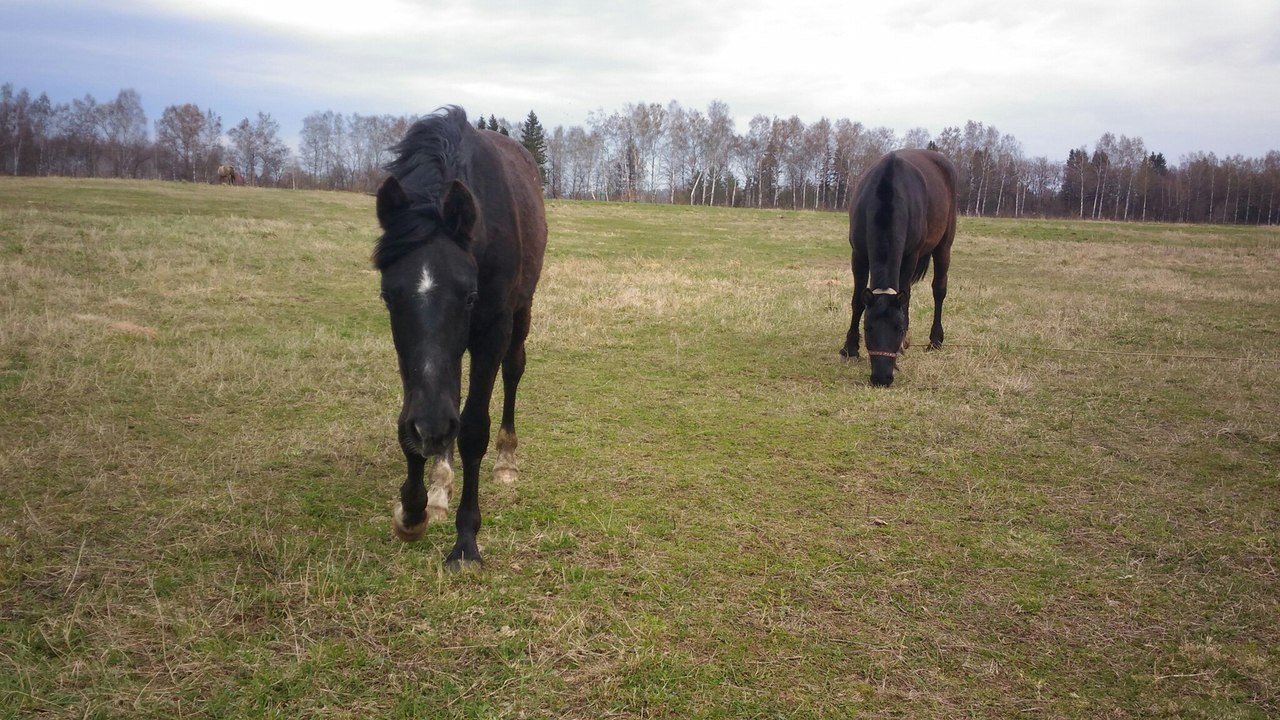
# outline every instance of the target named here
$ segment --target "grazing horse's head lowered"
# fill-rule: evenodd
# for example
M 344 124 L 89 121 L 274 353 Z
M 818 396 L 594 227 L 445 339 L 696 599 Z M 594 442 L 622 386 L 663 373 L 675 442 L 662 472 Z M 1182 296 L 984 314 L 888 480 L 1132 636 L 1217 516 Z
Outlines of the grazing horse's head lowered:
M 942 308 L 946 293 L 951 249 L 956 229 L 956 172 L 951 162 L 939 152 L 912 149 L 889 153 L 868 170 L 859 180 L 850 209 L 850 235 L 854 284 L 851 320 L 840 355 L 848 359 L 859 356 L 859 323 L 865 312 L 865 339 L 871 367 L 871 385 L 891 386 L 899 355 L 906 346 L 910 319 L 911 286 L 925 276 L 932 258 L 935 267 L 933 281 L 934 313 L 929 349 L 939 349 L 943 343 Z
M 392 514 L 392 531 L 399 540 L 421 539 L 429 521 L 444 520 L 449 512 L 454 476 L 452 465 L 455 446 L 461 456 L 464 488 L 456 512 L 457 539 L 446 563 L 451 570 L 482 562 L 476 538 L 480 528 L 479 469 L 490 442 L 490 401 L 500 369 L 503 387 L 502 414 L 496 440 L 495 479 L 508 484 L 518 477 L 516 462 L 515 398 L 525 366 L 525 342 L 530 326 L 532 300 L 541 270 L 547 235 L 539 173 L 532 155 L 514 139 L 470 126 L 462 109 L 450 106 L 415 122 L 395 149 L 396 158 L 385 167 L 390 174 L 378 191 L 376 210 L 383 231 L 372 258 L 381 275 L 381 296 L 387 307 L 403 388 L 402 406 L 396 428 L 408 471 Z M 463 355 L 469 358 L 468 389 L 462 394 Z
M 892 384 L 897 360 L 904 342 L 907 325 L 904 295 L 891 288 L 867 288 L 862 295 L 865 315 L 865 342 L 871 368 L 871 384 L 879 386 L 888 386 Z

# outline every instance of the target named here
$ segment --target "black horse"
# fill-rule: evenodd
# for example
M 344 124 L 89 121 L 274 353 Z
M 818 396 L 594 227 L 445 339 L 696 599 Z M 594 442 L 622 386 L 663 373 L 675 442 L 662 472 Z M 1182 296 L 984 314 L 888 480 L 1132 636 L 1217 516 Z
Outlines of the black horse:
M 381 294 L 387 308 L 403 386 L 403 403 L 398 422 L 399 441 L 407 462 L 407 477 L 393 513 L 393 532 L 400 540 L 416 540 L 423 535 L 428 521 L 446 518 L 453 485 L 452 459 L 455 440 L 463 463 L 463 490 L 456 517 L 457 540 L 446 561 L 450 570 L 482 561 L 475 540 L 481 524 L 478 497 L 480 464 L 490 441 L 490 401 L 500 366 L 505 399 L 496 444 L 495 479 L 510 483 L 518 477 L 514 457 L 517 441 L 514 423 L 516 390 L 526 364 L 525 346 L 534 292 L 541 270 L 547 235 L 539 173 L 531 154 L 511 138 L 469 125 L 464 110 L 451 105 L 413 124 L 393 151 L 397 154 L 377 195 L 377 216 L 384 231 L 373 252 L 373 262 L 381 272 Z M 460 407 L 463 352 L 470 354 L 469 386 L 465 406 Z M 423 483 L 428 461 L 431 465 L 429 490 Z
M 871 365 L 871 384 L 882 386 L 892 385 L 898 354 L 907 347 L 911 285 L 925 276 L 931 255 L 935 265 L 933 281 L 934 313 L 929 349 L 939 349 L 943 343 L 942 306 L 946 293 L 951 248 L 956 230 L 956 168 L 943 154 L 927 150 L 904 150 L 887 154 L 860 178 L 850 211 L 850 238 L 854 284 L 851 323 L 840 355 L 847 358 L 858 357 L 859 340 L 858 323 L 865 310 L 866 345 Z

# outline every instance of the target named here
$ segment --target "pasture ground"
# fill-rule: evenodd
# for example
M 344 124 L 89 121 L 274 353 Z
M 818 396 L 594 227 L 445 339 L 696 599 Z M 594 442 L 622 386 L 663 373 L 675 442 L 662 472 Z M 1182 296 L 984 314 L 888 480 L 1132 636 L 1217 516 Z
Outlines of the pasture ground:
M 551 244 L 535 313 L 519 418 L 521 482 L 509 487 L 482 484 L 484 572 L 444 574 L 452 522 L 407 545 L 391 540 L 388 511 L 404 470 L 394 435 L 400 382 L 369 256 L 376 229 L 370 196 L 171 184 L 0 177 L 0 717 L 845 718 L 849 717 L 1264 718 L 1280 712 L 1280 229 L 963 219 L 956 239 L 944 351 L 923 353 L 931 309 L 925 286 L 916 291 L 911 349 L 891 390 L 869 388 L 866 362 L 839 362 L 851 284 L 843 215 L 550 201 Z

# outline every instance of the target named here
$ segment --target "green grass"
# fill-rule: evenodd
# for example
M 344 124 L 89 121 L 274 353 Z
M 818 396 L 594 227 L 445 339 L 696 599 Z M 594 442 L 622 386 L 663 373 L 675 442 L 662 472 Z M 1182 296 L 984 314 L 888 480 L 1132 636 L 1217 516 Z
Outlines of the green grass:
M 892 390 L 869 388 L 866 362 L 840 363 L 850 288 L 845 218 L 827 214 L 564 202 L 547 203 L 551 237 L 521 392 L 518 484 L 482 484 L 484 572 L 445 574 L 453 524 L 435 525 L 414 545 L 391 540 L 388 511 L 404 471 L 393 428 L 400 398 L 394 355 L 368 257 L 377 230 L 370 196 L 171 184 L 0 178 L 0 717 L 621 717 L 720 718 L 974 717 L 1265 718 L 1280 712 L 1280 230 L 1256 228 L 964 219 L 956 242 L 943 352 L 922 352 L 931 310 L 922 286 L 913 309 L 914 340 Z

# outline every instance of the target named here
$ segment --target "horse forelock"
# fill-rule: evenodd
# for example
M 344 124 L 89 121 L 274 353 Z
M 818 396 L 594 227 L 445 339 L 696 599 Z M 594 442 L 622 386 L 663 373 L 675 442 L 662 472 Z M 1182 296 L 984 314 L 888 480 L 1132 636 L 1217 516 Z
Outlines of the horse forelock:
M 394 215 L 375 244 L 372 260 L 374 265 L 379 271 L 383 271 L 410 252 L 429 241 L 433 234 L 433 230 L 442 224 L 442 217 L 437 205 L 429 203 L 420 203 Z
M 441 203 L 449 183 L 456 179 L 466 180 L 468 176 L 466 133 L 473 131 L 462 108 L 450 104 L 412 124 L 401 141 L 391 148 L 397 157 L 383 168 L 395 176 L 413 205 L 391 218 L 373 253 L 373 263 L 379 270 L 383 270 L 431 238 L 434 228 L 442 224 Z

